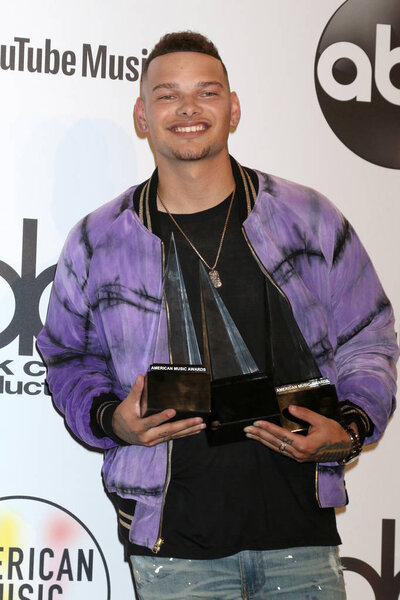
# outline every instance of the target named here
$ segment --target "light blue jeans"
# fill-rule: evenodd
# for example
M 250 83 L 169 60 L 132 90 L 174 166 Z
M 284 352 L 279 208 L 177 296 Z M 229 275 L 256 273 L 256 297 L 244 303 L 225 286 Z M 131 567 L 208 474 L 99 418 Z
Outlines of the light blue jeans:
M 256 600 L 267 599 L 292 600 L 346 600 L 342 569 L 336 547 L 302 547 L 282 550 L 264 551 L 244 551 L 232 556 L 213 560 L 195 560 L 134 556 L 130 556 L 138 600 L 184 600 L 188 599 L 231 600 Z

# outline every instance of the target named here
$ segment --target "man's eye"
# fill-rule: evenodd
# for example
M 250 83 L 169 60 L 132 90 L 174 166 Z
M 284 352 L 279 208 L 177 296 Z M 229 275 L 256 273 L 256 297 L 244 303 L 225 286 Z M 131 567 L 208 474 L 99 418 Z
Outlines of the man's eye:
M 218 95 L 214 92 L 210 91 L 207 91 L 203 92 L 202 96 L 207 97 L 215 96 Z
M 173 96 L 171 95 L 164 95 L 157 98 L 160 100 L 168 100 L 173 99 Z

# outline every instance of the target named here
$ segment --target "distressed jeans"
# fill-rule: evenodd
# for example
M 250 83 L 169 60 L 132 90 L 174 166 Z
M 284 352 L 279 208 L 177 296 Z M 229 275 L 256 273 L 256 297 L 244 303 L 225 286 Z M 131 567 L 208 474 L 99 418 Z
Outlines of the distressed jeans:
M 188 599 L 231 600 L 260 600 L 264 599 L 295 600 L 346 600 L 342 568 L 336 547 L 300 547 L 290 549 L 266 551 L 244 551 L 229 557 L 210 560 L 196 560 L 134 556 L 130 556 L 138 600 L 184 600 Z

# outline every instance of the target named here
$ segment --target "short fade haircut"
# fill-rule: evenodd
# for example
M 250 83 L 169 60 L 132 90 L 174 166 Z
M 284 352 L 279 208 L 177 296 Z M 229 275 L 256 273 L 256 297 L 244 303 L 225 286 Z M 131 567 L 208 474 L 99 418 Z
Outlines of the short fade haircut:
M 153 48 L 145 62 L 142 71 L 142 80 L 146 75 L 151 61 L 160 56 L 177 52 L 196 52 L 206 54 L 220 61 L 226 76 L 227 76 L 227 71 L 216 47 L 207 37 L 199 33 L 191 31 L 179 31 L 165 34 Z

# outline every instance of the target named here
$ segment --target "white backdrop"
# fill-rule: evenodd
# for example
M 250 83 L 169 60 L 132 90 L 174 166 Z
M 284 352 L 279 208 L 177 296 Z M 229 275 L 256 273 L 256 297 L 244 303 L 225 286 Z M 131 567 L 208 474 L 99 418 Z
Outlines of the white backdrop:
M 3 5 L 0 32 L 2 55 L 0 74 L 0 151 L 1 179 L 0 262 L 0 334 L 10 330 L 16 302 L 25 317 L 16 321 L 9 336 L 0 337 L 0 388 L 1 400 L 0 439 L 0 565 L 0 600 L 10 600 L 25 581 L 27 598 L 39 598 L 38 586 L 44 585 L 38 567 L 28 567 L 29 548 L 55 548 L 52 534 L 41 536 L 56 509 L 50 507 L 46 518 L 42 502 L 14 497 L 33 497 L 57 504 L 79 519 L 73 543 L 67 542 L 72 534 L 63 520 L 57 531 L 59 547 L 70 543 L 71 569 L 65 556 L 61 561 L 63 598 L 73 599 L 93 597 L 126 600 L 133 597 L 130 576 L 117 535 L 115 511 L 105 496 L 100 477 L 101 455 L 82 448 L 68 433 L 41 386 L 43 376 L 36 351 L 29 355 L 30 328 L 42 282 L 21 276 L 23 218 L 37 221 L 36 277 L 56 261 L 67 233 L 78 219 L 129 186 L 147 178 L 155 167 L 146 140 L 137 139 L 132 123 L 132 108 L 139 89 L 138 81 L 122 80 L 82 75 L 83 44 L 89 44 L 94 58 L 101 44 L 109 55 L 141 58 L 167 30 L 193 29 L 208 35 L 218 47 L 229 72 L 232 88 L 236 90 L 242 103 L 242 121 L 230 141 L 230 152 L 242 163 L 313 187 L 330 197 L 354 225 L 370 254 L 399 320 L 400 314 L 400 278 L 399 225 L 400 221 L 399 170 L 374 165 L 357 156 L 340 141 L 328 125 L 319 105 L 314 84 L 314 61 L 321 33 L 343 0 L 248 0 L 246 4 L 237 0 L 180 0 L 140 2 L 136 0 L 71 0 L 67 2 L 19 0 Z M 400 484 L 393 465 L 397 453 L 400 425 L 396 414 L 379 446 L 365 452 L 347 474 L 350 505 L 337 516 L 343 543 L 341 555 L 363 560 L 381 574 L 381 520 L 400 520 Z M 72 75 L 29 72 L 27 66 L 27 46 L 44 49 L 48 38 L 53 50 L 74 52 L 77 70 Z M 399 596 L 381 590 L 375 594 L 362 575 L 346 572 L 349 600 L 389 600 Z M 80 571 L 86 585 L 76 583 L 79 573 L 73 553 L 86 548 L 87 539 L 96 539 L 92 572 Z M 386 590 L 390 589 L 390 560 L 394 560 L 394 576 L 400 569 L 400 547 L 397 539 L 394 554 L 389 539 L 386 543 Z M 25 229 L 25 264 L 35 265 L 35 234 Z M 24 62 L 19 69 L 18 43 L 13 38 L 26 38 Z M 16 46 L 15 70 L 7 69 L 11 45 Z M 49 287 L 40 299 L 40 315 L 44 320 Z M 103 562 L 108 567 L 111 590 L 108 594 Z M 21 550 L 11 557 L 5 553 L 10 545 Z M 21 561 L 7 576 L 13 558 Z M 29 348 L 21 352 L 21 335 Z M 72 53 L 63 57 L 69 61 L 71 71 Z M 47 597 L 52 597 L 46 582 Z

